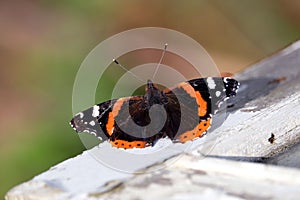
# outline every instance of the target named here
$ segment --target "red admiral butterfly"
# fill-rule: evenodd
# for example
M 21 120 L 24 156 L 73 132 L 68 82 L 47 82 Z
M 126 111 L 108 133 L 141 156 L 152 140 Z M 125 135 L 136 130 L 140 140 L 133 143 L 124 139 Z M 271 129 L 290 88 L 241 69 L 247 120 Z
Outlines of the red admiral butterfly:
M 94 134 L 102 140 L 107 137 L 112 146 L 125 149 L 130 148 L 143 148 L 148 146 L 152 146 L 161 138 L 168 137 L 174 142 L 179 142 L 183 143 L 203 136 L 212 124 L 212 114 L 216 114 L 220 110 L 223 103 L 230 97 L 235 96 L 239 85 L 238 81 L 228 77 L 209 77 L 190 80 L 182 83 L 171 89 L 160 90 L 149 80 L 146 85 L 146 91 L 144 96 L 133 96 L 110 100 L 96 105 L 74 116 L 70 123 L 73 128 L 76 132 L 86 132 Z M 161 105 L 165 111 L 164 115 L 158 110 L 154 118 L 150 117 L 150 108 L 154 105 Z M 141 128 L 139 134 L 133 134 L 129 131 L 131 127 L 130 119 Z M 146 125 L 151 124 L 151 120 L 158 122 L 164 121 L 161 129 L 154 127 L 150 128 Z M 155 133 L 154 130 L 160 130 Z

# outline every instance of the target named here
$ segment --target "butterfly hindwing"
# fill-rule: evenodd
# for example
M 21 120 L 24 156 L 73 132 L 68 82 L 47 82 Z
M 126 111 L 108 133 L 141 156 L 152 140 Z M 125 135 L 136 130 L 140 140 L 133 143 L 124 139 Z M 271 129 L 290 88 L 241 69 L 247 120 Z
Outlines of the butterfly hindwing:
M 109 114 L 108 125 L 106 129 L 109 135 L 110 143 L 114 146 L 124 148 L 144 148 L 142 147 L 153 145 L 155 141 L 162 137 L 164 133 L 161 130 L 162 125 L 158 125 L 163 121 L 161 113 L 156 113 L 156 117 L 150 120 L 149 111 L 150 107 L 147 107 L 146 100 L 144 96 L 135 96 L 131 97 L 122 98 L 118 99 L 113 106 L 111 111 Z
M 212 114 L 217 114 L 221 107 L 226 100 L 228 98 L 235 95 L 238 88 L 239 84 L 236 80 L 227 77 L 223 78 L 219 77 L 209 77 L 207 78 L 200 78 L 181 83 L 173 89 L 166 89 L 164 93 L 168 96 L 169 102 L 167 106 L 169 119 L 169 124 L 166 125 L 166 131 L 168 136 L 175 141 L 184 142 L 203 136 L 211 126 L 212 118 Z
M 207 131 L 210 126 L 211 108 L 208 90 L 206 85 L 202 78 L 198 82 L 198 88 L 193 87 L 190 82 L 185 82 L 181 83 L 177 86 L 171 90 L 166 89 L 165 92 L 169 99 L 171 99 L 168 105 L 169 115 L 170 120 L 168 126 L 170 130 L 166 129 L 168 136 L 175 142 L 184 142 L 200 137 Z

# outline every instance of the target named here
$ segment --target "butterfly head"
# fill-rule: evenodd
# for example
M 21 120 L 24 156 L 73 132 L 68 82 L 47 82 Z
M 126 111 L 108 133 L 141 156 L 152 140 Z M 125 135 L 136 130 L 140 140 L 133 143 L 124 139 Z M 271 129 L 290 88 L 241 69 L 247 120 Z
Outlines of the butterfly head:
M 155 104 L 161 104 L 167 101 L 167 100 L 163 92 L 156 87 L 151 80 L 148 80 L 146 85 L 146 89 L 144 97 L 145 103 L 146 103 L 148 107 L 150 107 Z

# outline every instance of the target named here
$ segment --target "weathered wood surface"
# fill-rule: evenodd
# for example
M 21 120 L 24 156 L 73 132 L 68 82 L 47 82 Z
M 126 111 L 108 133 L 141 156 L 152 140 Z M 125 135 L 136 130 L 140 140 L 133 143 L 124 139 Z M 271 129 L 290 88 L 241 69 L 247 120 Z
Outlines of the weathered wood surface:
M 233 127 L 219 129 L 220 141 L 210 154 L 220 157 L 221 156 L 228 156 L 233 159 L 242 160 L 259 161 L 284 151 L 287 148 L 300 141 L 299 127 L 300 123 L 300 42 L 297 42 L 280 52 L 255 64 L 235 77 L 241 82 L 241 88 L 238 95 L 234 100 L 234 107 L 230 110 L 235 112 L 227 120 L 237 124 Z M 268 140 L 273 132 L 275 140 L 272 145 Z
M 6 196 L 6 200 L 23 199 L 139 199 L 217 199 L 221 198 L 242 199 L 298 199 L 300 192 L 300 170 L 296 168 L 292 169 L 258 163 L 249 163 L 244 161 L 251 161 L 277 164 L 294 167 L 299 167 L 297 146 L 291 147 L 300 141 L 300 42 L 296 42 L 282 51 L 255 64 L 235 77 L 241 82 L 241 88 L 236 98 L 230 104 L 229 115 L 224 124 L 199 141 L 193 143 L 191 148 L 183 154 L 177 155 L 181 152 L 175 150 L 167 153 L 158 155 L 154 158 L 143 160 L 130 170 L 148 171 L 152 170 L 152 173 L 146 173 L 138 175 L 116 171 L 96 161 L 92 155 L 97 154 L 103 155 L 109 147 L 108 143 L 104 143 L 75 157 L 53 167 L 44 173 L 27 182 L 13 188 Z M 160 168 L 168 163 L 172 163 L 162 169 L 153 171 L 153 169 Z M 272 132 L 274 136 L 274 141 L 269 142 Z M 175 149 L 180 149 L 180 145 L 176 144 Z M 200 156 L 205 153 L 206 157 Z

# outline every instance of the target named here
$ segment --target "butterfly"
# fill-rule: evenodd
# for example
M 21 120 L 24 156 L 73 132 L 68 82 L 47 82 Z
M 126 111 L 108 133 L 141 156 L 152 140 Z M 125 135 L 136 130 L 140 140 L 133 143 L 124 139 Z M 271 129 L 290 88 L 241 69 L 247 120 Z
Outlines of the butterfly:
M 69 123 L 76 132 L 85 132 L 93 134 L 102 140 L 108 140 L 112 146 L 125 149 L 136 148 L 143 148 L 154 145 L 159 139 L 167 137 L 175 143 L 178 142 L 182 143 L 199 138 L 206 134 L 212 123 L 212 116 L 218 113 L 226 101 L 230 98 L 234 97 L 239 87 L 239 82 L 232 78 L 228 77 L 209 77 L 195 79 L 180 83 L 174 87 L 161 90 L 150 80 L 146 81 L 145 94 L 141 96 L 131 96 L 107 101 L 96 105 L 75 115 Z

